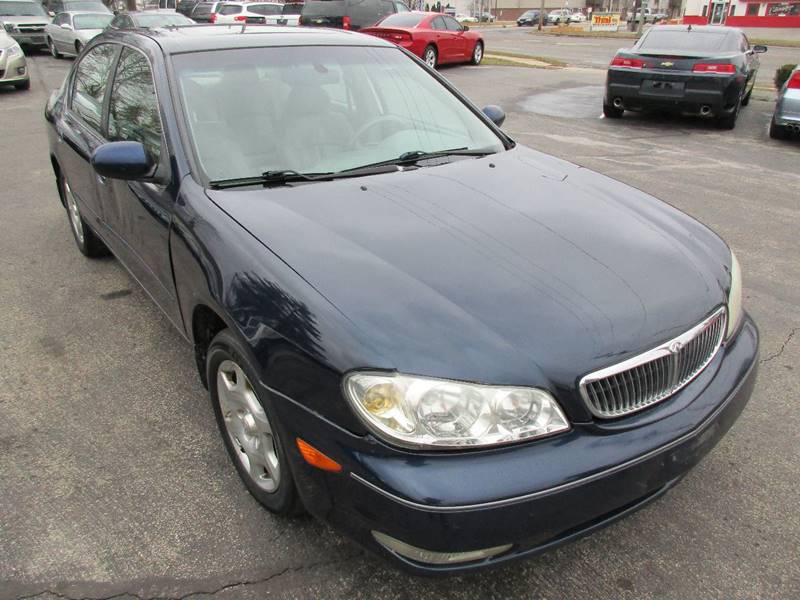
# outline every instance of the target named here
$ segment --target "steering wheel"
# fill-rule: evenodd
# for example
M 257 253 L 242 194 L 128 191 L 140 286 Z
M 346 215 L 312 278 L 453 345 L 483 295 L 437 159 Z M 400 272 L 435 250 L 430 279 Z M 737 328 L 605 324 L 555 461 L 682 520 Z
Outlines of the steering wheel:
M 359 128 L 352 136 L 352 144 L 361 146 L 361 139 L 367 132 L 380 125 L 387 123 L 394 123 L 400 126 L 399 129 L 408 129 L 406 120 L 394 115 L 381 115 L 370 120 Z

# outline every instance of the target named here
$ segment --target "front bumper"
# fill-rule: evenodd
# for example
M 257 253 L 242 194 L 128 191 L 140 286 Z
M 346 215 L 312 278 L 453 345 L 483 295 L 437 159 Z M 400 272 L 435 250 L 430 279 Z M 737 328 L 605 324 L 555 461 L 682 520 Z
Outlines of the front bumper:
M 651 69 L 638 70 L 610 67 L 608 70 L 605 102 L 610 105 L 615 98 L 621 98 L 624 109 L 635 111 L 654 109 L 669 109 L 700 114 L 702 107 L 706 106 L 711 109 L 711 114 L 718 116 L 732 112 L 735 108 L 745 83 L 744 79 L 734 75 L 678 73 Z M 657 82 L 657 88 L 647 82 Z
M 47 46 L 46 37 L 46 33 L 38 33 L 16 32 L 16 31 L 9 34 L 16 42 L 22 46 L 42 48 Z
M 543 551 L 601 528 L 662 495 L 707 454 L 737 419 L 749 399 L 756 378 L 758 335 L 755 325 L 747 316 L 738 335 L 722 348 L 710 365 L 690 384 L 667 401 L 639 415 L 614 422 L 574 424 L 572 431 L 549 439 L 485 451 L 449 453 L 417 453 L 393 449 L 372 438 L 354 436 L 284 397 L 272 397 L 290 441 L 298 435 L 344 466 L 341 474 L 324 473 L 305 464 L 292 443 L 289 453 L 299 492 L 308 510 L 367 547 L 390 558 L 412 572 L 423 574 L 448 573 L 495 565 Z M 437 552 L 461 552 L 512 544 L 504 554 L 470 563 L 451 565 L 432 565 L 413 561 L 389 551 L 374 540 L 374 530 L 416 547 Z
M 21 55 L 8 58 L 5 50 L 0 58 L 0 86 L 13 85 L 23 83 L 29 79 L 25 55 Z

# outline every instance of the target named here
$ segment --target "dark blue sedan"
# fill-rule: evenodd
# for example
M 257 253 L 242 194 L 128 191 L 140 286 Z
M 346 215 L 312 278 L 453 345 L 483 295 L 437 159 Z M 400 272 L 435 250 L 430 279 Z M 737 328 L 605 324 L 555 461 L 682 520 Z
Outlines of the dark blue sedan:
M 46 108 L 51 158 L 59 191 L 78 249 L 89 258 L 113 252 L 193 346 L 200 378 L 207 385 L 226 448 L 247 489 L 270 510 L 283 515 L 307 510 L 365 545 L 417 573 L 454 572 L 531 555 L 605 526 L 663 494 L 705 455 L 734 423 L 750 396 L 756 372 L 759 333 L 742 306 L 741 274 L 735 256 L 715 232 L 641 191 L 515 143 L 498 129 L 505 115 L 496 106 L 479 111 L 443 78 L 394 44 L 342 31 L 198 26 L 165 30 L 110 32 L 92 40 Z

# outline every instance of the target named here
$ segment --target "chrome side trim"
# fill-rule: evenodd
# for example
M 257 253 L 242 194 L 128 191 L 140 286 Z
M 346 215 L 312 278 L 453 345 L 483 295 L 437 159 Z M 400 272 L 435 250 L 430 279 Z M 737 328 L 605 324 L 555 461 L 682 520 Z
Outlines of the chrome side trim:
M 405 499 L 385 490 L 350 471 L 350 477 L 361 484 L 391 500 L 414 509 L 437 513 L 464 512 L 502 507 L 540 498 L 554 494 L 598 480 L 645 461 L 658 454 L 669 450 L 689 440 L 702 432 L 728 405 L 739 392 L 741 388 L 749 378 L 758 361 L 754 360 L 745 374 L 723 403 L 718 406 L 705 420 L 692 430 L 673 441 L 613 467 L 586 477 L 550 488 L 515 497 L 475 504 L 465 505 L 450 505 L 440 506 L 424 504 Z

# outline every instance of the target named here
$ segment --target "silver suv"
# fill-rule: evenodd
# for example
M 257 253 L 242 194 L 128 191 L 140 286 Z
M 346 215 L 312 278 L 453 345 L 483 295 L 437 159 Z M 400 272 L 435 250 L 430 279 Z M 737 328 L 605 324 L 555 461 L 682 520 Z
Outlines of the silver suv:
M 22 46 L 43 48 L 47 45 L 44 30 L 50 19 L 39 1 L 30 0 L 0 0 L 0 22 L 7 33 Z

